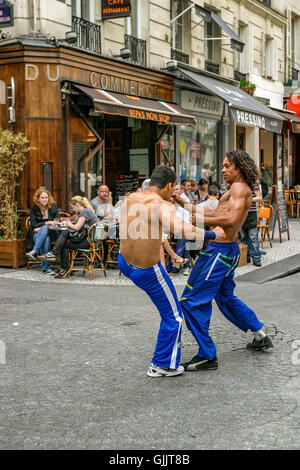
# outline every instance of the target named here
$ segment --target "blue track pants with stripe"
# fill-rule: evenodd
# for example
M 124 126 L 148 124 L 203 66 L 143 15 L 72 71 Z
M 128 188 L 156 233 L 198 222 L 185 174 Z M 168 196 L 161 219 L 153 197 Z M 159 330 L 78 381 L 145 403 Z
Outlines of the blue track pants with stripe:
M 233 281 L 235 268 L 238 264 L 240 255 L 239 247 L 237 243 L 226 243 L 210 242 L 209 246 L 204 252 L 200 252 L 200 255 L 191 273 L 181 298 L 181 305 L 187 327 L 191 332 L 195 338 L 199 346 L 198 356 L 210 359 L 216 356 L 216 348 L 214 343 L 208 332 L 210 324 L 210 320 L 212 312 L 212 301 L 214 298 L 220 310 L 227 319 L 243 331 L 257 331 L 261 329 L 263 325 L 252 310 L 234 295 L 235 282 Z
M 151 362 L 156 365 L 167 368 L 176 368 L 179 366 L 181 350 L 182 312 L 175 288 L 164 268 L 160 262 L 155 265 L 145 269 L 134 267 L 126 262 L 121 253 L 119 253 L 118 260 L 118 264 L 121 271 L 124 275 L 131 279 L 133 283 L 145 291 L 157 308 L 161 317 L 161 322 L 154 354 L 153 358 Z

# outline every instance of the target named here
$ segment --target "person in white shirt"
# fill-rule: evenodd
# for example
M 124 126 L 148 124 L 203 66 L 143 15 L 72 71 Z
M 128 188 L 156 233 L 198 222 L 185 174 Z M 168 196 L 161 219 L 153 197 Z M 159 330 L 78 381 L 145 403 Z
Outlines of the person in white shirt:
M 190 266 L 190 256 L 189 252 L 186 248 L 187 241 L 184 239 L 177 239 L 176 248 L 176 254 L 183 258 L 188 260 L 183 267 L 183 275 L 189 276 L 191 270 Z M 175 203 L 176 211 L 175 215 L 179 218 L 185 222 L 190 223 L 191 219 L 190 213 L 182 207 Z M 190 203 L 189 199 L 184 193 L 184 189 L 181 184 L 177 184 L 174 188 L 174 193 L 180 196 L 185 202 Z M 177 268 L 173 269 L 174 272 L 177 272 Z M 172 202 L 172 200 L 169 201 Z
M 212 210 L 216 210 L 218 206 L 219 202 L 219 200 L 217 199 L 219 191 L 219 189 L 217 185 L 216 185 L 213 184 L 208 187 L 208 197 L 205 201 L 200 203 L 201 207 L 205 207 Z

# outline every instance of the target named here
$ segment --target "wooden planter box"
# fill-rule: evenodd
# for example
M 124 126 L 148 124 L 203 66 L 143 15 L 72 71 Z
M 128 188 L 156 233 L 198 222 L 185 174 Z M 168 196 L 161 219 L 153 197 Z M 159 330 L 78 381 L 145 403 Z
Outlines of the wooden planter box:
M 25 239 L 20 239 L 18 240 L 0 240 L 0 266 L 7 266 L 12 267 L 16 269 L 21 266 L 26 264 L 27 260 L 25 256 L 26 251 L 25 248 Z

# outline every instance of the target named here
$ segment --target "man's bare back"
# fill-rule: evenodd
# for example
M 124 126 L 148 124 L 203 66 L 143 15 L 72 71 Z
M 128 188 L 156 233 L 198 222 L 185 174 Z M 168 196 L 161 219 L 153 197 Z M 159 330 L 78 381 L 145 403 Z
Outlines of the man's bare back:
M 158 209 L 160 205 L 165 202 L 159 195 L 148 191 L 142 191 L 130 195 L 122 205 L 121 213 L 120 228 L 121 237 L 120 246 L 120 251 L 127 262 L 141 268 L 146 268 L 152 266 L 158 262 L 160 258 L 160 249 L 162 237 L 162 227 L 158 217 Z M 153 224 L 152 231 L 157 233 L 152 233 L 153 239 L 151 236 L 151 227 Z M 136 235 L 132 232 L 136 231 Z

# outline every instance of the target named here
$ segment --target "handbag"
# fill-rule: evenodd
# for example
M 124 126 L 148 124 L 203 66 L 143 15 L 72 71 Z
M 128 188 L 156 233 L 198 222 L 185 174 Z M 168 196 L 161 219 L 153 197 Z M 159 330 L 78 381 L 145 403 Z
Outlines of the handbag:
M 69 238 L 72 242 L 73 243 L 78 243 L 84 241 L 86 238 L 87 240 L 89 226 L 86 224 L 85 223 L 79 231 L 73 230 L 69 230 Z

